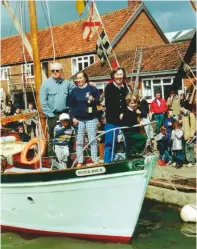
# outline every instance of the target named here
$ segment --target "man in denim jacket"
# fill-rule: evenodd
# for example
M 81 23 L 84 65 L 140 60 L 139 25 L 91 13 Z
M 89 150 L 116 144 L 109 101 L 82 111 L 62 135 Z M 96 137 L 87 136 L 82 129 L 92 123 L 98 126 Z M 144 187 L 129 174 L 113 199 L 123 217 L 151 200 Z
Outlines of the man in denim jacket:
M 68 112 L 68 99 L 70 94 L 72 90 L 75 86 L 73 82 L 66 80 L 62 78 L 62 68 L 63 70 L 62 64 L 55 62 L 54 62 L 50 64 L 50 68 L 52 75 L 52 76 L 42 83 L 40 90 L 40 100 L 43 113 L 46 115 L 49 135 L 49 139 L 50 139 L 48 146 L 48 152 L 49 156 L 53 156 L 54 155 L 52 147 L 53 131 L 60 114 L 67 112 Z

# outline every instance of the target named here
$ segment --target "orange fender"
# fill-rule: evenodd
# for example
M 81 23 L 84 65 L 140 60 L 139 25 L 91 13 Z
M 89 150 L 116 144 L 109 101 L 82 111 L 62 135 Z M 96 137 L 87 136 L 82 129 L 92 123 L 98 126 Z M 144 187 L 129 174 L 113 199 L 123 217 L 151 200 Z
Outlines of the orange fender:
M 34 164 L 38 162 L 40 158 L 40 156 L 41 154 L 42 157 L 43 156 L 45 152 L 46 147 L 46 143 L 45 140 L 41 139 L 40 139 L 36 137 L 36 138 L 31 139 L 25 146 L 21 154 L 21 163 L 31 165 L 29 164 Z M 35 145 L 39 143 L 40 145 L 40 155 L 39 155 L 38 153 L 32 160 L 27 160 L 27 154 L 31 147 L 34 145 Z

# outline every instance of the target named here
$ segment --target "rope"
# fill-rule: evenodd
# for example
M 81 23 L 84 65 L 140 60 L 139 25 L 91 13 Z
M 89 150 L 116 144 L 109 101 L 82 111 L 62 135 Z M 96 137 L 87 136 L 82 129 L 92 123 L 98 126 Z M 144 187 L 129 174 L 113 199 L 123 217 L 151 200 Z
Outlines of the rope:
M 52 41 L 53 53 L 53 60 L 55 61 L 56 56 L 55 53 L 54 39 L 52 29 L 51 19 L 49 9 L 48 1 L 46 0 L 45 1 L 45 3 L 47 10 L 48 15 L 49 25 L 51 36 Z

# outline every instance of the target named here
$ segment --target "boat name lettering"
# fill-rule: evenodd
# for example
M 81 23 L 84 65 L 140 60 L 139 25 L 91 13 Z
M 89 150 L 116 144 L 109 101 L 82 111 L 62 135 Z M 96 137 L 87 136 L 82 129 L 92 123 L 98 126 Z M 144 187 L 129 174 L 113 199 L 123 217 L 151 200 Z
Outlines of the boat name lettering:
M 85 169 L 80 169 L 76 171 L 76 175 L 78 176 L 82 176 L 91 175 L 105 173 L 106 171 L 105 167 L 95 167 L 97 168 Z

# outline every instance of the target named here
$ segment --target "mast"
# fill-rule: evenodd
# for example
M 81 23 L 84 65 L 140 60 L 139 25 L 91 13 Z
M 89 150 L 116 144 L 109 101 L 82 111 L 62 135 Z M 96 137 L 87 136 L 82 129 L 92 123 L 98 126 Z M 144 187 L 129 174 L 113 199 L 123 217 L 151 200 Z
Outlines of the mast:
M 39 92 L 42 80 L 41 71 L 41 67 L 39 51 L 38 40 L 38 32 L 36 15 L 36 11 L 35 0 L 28 0 L 29 11 L 30 25 L 31 37 L 31 41 L 33 53 L 34 68 L 35 78 L 35 87 L 37 100 L 37 104 L 38 112 L 40 115 L 40 119 L 41 123 L 42 131 L 45 137 L 46 137 L 46 122 L 44 116 L 42 112 L 40 101 L 40 97 Z

